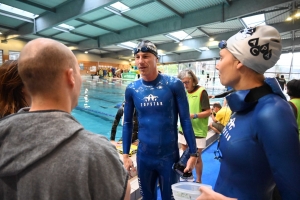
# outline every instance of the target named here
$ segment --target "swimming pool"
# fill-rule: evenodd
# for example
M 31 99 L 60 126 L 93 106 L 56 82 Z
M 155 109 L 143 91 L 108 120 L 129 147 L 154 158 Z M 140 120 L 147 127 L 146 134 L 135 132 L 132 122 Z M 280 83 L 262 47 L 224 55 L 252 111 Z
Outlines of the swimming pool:
M 84 126 L 84 128 L 94 133 L 103 135 L 109 139 L 112 124 L 119 105 L 123 102 L 126 87 L 131 81 L 124 80 L 111 78 L 107 79 L 99 79 L 94 77 L 94 79 L 90 76 L 82 76 L 83 84 L 82 82 L 81 93 L 78 102 L 78 106 L 74 109 L 71 114 Z M 208 85 L 207 90 L 208 94 L 211 95 L 217 94 L 222 92 L 226 89 L 220 87 L 216 88 Z M 116 141 L 120 139 L 122 135 L 122 128 L 121 124 L 118 125 L 116 136 Z M 218 101 L 222 104 L 223 100 L 221 99 L 211 99 L 210 102 L 211 103 Z
M 94 133 L 103 135 L 109 139 L 111 127 L 117 110 L 116 106 L 120 104 L 124 99 L 124 93 L 127 86 L 129 82 L 118 79 L 109 79 L 107 80 L 103 79 L 99 80 L 88 76 L 82 76 L 83 83 L 82 84 L 80 96 L 78 100 L 78 106 L 73 110 L 71 114 L 84 126 L 84 128 Z M 116 139 L 117 141 L 121 136 L 121 127 L 119 126 L 117 130 Z

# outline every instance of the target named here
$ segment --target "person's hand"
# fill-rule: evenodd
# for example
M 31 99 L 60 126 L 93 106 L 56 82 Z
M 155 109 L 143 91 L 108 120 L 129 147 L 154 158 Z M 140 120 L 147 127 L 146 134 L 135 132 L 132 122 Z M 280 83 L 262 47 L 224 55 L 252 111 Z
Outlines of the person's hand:
M 208 98 L 211 99 L 215 98 L 215 96 L 211 95 L 209 95 Z
M 192 156 L 191 155 L 188 161 L 185 169 L 184 170 L 185 173 L 189 172 L 193 172 L 192 171 L 196 164 L 198 157 Z
M 238 199 L 226 197 L 223 195 L 214 191 L 210 188 L 205 186 L 201 186 L 199 189 L 201 193 L 201 195 L 195 200 L 236 200 Z
M 133 161 L 129 158 L 128 154 L 123 154 L 123 161 L 125 169 L 127 170 L 131 178 L 135 175 L 136 175 L 136 168 L 134 166 Z
M 123 154 L 123 161 L 125 169 L 129 172 L 132 170 L 136 170 L 135 169 L 133 162 L 129 157 L 128 154 Z
M 213 121 L 215 121 L 214 117 L 215 119 L 215 113 L 213 111 L 211 114 L 211 119 L 212 117 Z
M 201 193 L 201 195 L 195 200 L 214 200 L 216 199 L 215 195 L 216 195 L 214 191 L 210 188 L 209 187 L 201 186 L 199 189 L 199 190 Z

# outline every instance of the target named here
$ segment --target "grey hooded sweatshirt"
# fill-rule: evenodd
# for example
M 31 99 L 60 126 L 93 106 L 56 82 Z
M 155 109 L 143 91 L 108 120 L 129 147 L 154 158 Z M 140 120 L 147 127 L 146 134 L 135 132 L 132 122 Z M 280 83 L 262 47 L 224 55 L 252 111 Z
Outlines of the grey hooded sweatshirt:
M 124 199 L 128 179 L 128 175 L 120 160 L 115 147 L 103 136 L 91 133 L 87 131 L 69 114 L 65 112 L 53 110 L 32 112 L 28 112 L 28 107 L 17 113 L 6 117 L 0 120 L 0 200 L 87 200 L 91 199 L 112 200 L 119 200 Z

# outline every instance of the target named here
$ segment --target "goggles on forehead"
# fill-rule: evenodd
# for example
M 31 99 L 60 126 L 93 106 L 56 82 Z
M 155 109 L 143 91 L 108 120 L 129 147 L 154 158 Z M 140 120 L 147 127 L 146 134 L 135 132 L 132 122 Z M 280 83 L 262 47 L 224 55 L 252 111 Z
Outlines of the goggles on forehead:
M 222 49 L 226 48 L 227 46 L 227 41 L 225 40 L 221 40 L 218 45 L 219 48 Z
M 139 48 L 134 48 L 133 51 L 135 56 L 138 52 L 142 51 L 140 52 L 148 52 L 154 54 L 157 58 L 157 52 L 154 50 L 146 46 Z

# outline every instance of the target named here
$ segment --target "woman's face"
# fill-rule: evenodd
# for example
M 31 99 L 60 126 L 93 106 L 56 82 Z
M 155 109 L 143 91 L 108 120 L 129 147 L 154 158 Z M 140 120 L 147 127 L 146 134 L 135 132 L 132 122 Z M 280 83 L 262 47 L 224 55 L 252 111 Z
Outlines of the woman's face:
M 219 76 L 221 84 L 225 86 L 230 86 L 234 88 L 234 87 L 238 82 L 240 77 L 237 68 L 237 64 L 239 64 L 239 61 L 226 49 L 222 49 L 220 52 L 220 61 L 217 63 L 216 68 L 219 72 Z
M 192 92 L 194 88 L 194 84 L 192 78 L 188 77 L 186 77 L 181 80 L 184 85 L 185 89 L 189 92 Z

